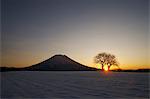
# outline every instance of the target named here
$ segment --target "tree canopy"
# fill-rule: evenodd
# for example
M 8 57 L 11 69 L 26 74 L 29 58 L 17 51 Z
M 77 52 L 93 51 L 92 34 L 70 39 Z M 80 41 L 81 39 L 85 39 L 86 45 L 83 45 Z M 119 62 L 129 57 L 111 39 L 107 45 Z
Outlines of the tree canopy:
M 104 65 L 107 65 L 108 67 L 108 71 L 112 65 L 117 66 L 118 66 L 118 63 L 116 58 L 115 55 L 110 54 L 108 53 L 102 52 L 104 53 L 100 53 L 94 57 L 94 62 L 97 63 L 101 64 L 102 66 L 102 70 L 104 70 Z

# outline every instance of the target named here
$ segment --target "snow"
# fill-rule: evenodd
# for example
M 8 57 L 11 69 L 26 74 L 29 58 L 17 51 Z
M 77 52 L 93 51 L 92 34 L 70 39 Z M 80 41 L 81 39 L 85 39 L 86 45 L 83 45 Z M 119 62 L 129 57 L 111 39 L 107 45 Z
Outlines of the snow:
M 63 98 L 67 99 L 74 98 L 96 99 L 103 98 L 149 98 L 149 74 L 147 73 L 137 73 L 117 72 L 108 72 L 88 71 L 37 71 L 16 71 L 18 72 L 12 71 L 14 72 L 2 72 L 1 75 L 1 97 L 4 98 L 12 98 L 16 99 L 23 98 L 57 98 L 55 99 Z

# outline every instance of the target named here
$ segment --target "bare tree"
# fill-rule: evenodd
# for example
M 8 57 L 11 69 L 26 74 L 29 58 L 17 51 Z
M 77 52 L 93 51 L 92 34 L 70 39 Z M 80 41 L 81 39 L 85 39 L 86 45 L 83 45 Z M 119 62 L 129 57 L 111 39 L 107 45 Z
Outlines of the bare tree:
M 103 71 L 104 69 L 104 65 L 107 64 L 107 53 L 99 53 L 98 55 L 94 57 L 94 62 L 97 63 L 101 64 L 102 68 Z
M 118 66 L 118 63 L 116 59 L 115 55 L 105 53 L 105 52 L 101 53 L 100 53 L 94 57 L 94 62 L 97 63 L 101 64 L 102 68 L 103 71 L 104 69 L 104 65 L 107 65 L 108 66 L 108 70 L 110 70 L 110 67 L 114 65 L 114 66 Z
M 117 60 L 115 56 L 111 54 L 107 54 L 107 59 L 106 63 L 108 67 L 108 70 L 110 70 L 110 68 L 112 65 L 117 66 L 118 66 L 118 64 Z

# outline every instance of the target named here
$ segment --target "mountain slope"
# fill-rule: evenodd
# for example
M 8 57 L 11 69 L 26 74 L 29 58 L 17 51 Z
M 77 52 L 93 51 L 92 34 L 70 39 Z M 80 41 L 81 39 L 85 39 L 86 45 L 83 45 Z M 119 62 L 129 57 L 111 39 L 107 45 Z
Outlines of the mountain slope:
M 29 67 L 23 68 L 26 70 L 97 70 L 94 68 L 85 66 L 73 60 L 65 55 L 56 55 L 40 63 L 33 65 Z

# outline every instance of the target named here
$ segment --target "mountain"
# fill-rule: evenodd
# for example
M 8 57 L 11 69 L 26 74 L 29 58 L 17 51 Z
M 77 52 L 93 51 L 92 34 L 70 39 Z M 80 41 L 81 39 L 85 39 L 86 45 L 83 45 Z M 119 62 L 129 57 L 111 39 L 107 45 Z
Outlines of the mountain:
M 69 56 L 63 55 L 54 55 L 54 56 L 40 63 L 33 65 L 29 67 L 23 68 L 25 70 L 31 70 L 35 71 L 33 70 L 49 71 L 71 71 L 75 70 L 77 71 L 82 70 L 80 71 L 85 70 L 96 70 L 96 68 L 88 67 L 77 62 L 68 57 Z

